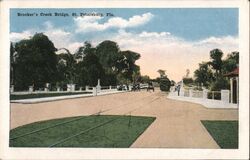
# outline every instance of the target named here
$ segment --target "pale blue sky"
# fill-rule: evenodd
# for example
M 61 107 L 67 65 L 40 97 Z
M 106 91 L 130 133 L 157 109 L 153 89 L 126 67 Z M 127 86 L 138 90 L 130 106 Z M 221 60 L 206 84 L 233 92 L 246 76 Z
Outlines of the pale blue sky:
M 192 72 L 198 67 L 198 63 L 209 60 L 209 53 L 212 49 L 219 48 L 226 54 L 238 50 L 238 8 L 201 8 L 197 9 L 191 8 L 187 9 L 167 8 L 163 9 L 156 8 L 152 9 L 132 8 L 114 9 L 11 9 L 10 20 L 10 37 L 11 41 L 16 42 L 22 39 L 31 37 L 37 32 L 44 32 L 54 44 L 56 48 L 66 47 L 73 53 L 86 41 L 90 41 L 94 46 L 105 40 L 111 40 L 117 42 L 122 50 L 131 50 L 140 53 L 141 57 L 137 62 L 141 67 L 142 74 L 151 76 L 153 78 L 158 76 L 157 70 L 162 69 L 166 70 L 167 75 L 172 79 L 179 81 L 188 69 Z M 17 13 L 53 13 L 55 12 L 62 12 L 71 14 L 74 13 L 102 13 L 104 14 L 108 12 L 114 14 L 114 17 L 77 17 L 46 17 L 36 16 L 32 17 L 24 16 L 26 17 L 17 16 Z
M 41 28 L 44 22 L 49 21 L 53 23 L 55 27 L 64 27 L 68 31 L 74 30 L 73 21 L 73 17 L 71 16 L 66 18 L 62 17 L 54 17 L 56 16 L 48 17 L 18 17 L 17 14 L 19 12 L 24 13 L 28 12 L 31 13 L 35 12 L 37 13 L 44 12 L 42 13 L 55 12 L 65 12 L 70 14 L 74 12 L 78 13 L 83 12 L 96 12 L 105 13 L 109 12 L 114 14 L 117 17 L 121 17 L 127 19 L 135 15 L 140 15 L 149 12 L 153 14 L 154 18 L 146 25 L 140 26 L 136 28 L 128 29 L 128 31 L 138 32 L 142 31 L 155 32 L 169 32 L 174 35 L 183 38 L 187 40 L 197 40 L 212 36 L 228 36 L 226 35 L 237 36 L 238 34 L 238 9 L 234 8 L 220 9 L 222 8 L 210 9 L 206 8 L 202 9 L 172 9 L 168 8 L 164 9 L 141 9 L 135 8 L 137 9 L 11 9 L 11 25 L 10 32 L 21 32 L 28 29 L 33 28 Z M 113 30 L 108 30 L 111 32 Z M 106 16 L 103 20 L 105 20 Z

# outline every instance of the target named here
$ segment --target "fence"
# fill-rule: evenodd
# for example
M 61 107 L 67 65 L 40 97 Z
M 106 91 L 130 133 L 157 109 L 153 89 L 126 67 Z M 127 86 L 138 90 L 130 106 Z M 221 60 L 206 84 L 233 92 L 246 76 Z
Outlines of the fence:
M 184 89 L 183 91 L 183 89 L 179 92 L 181 92 L 180 95 L 181 96 L 193 98 L 207 99 L 212 100 L 220 100 L 226 103 L 229 103 L 230 101 L 230 95 L 229 90 L 214 91 L 210 91 L 206 90 L 201 91 L 190 89 Z
M 77 89 L 74 84 L 68 84 L 67 87 L 67 89 L 65 89 L 57 87 L 57 89 L 55 90 L 49 90 L 48 88 L 44 88 L 39 90 L 34 90 L 32 86 L 29 87 L 29 90 L 24 91 L 20 91 L 16 92 L 15 93 L 14 88 L 12 85 L 10 91 L 12 95 L 18 95 L 35 94 L 42 94 L 59 93 L 64 93 L 71 92 L 75 93 L 80 92 L 88 92 L 92 93 L 96 92 L 94 91 L 95 89 L 97 93 L 104 92 L 116 91 L 117 90 L 117 86 L 98 86 L 100 87 L 85 86 L 85 88 L 81 87 L 77 87 Z

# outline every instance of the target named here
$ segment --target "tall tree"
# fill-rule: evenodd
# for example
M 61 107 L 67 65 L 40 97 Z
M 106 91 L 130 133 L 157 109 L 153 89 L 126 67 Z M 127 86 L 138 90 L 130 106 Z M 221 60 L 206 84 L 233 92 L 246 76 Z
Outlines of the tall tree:
M 234 52 L 233 52 L 227 55 L 226 59 L 224 60 L 223 61 L 222 71 L 224 74 L 232 71 L 238 66 L 239 62 L 239 53 L 240 52 L 236 51 Z
M 15 84 L 15 76 L 14 78 L 15 72 L 16 62 L 17 54 L 16 54 L 14 46 L 12 42 L 11 41 L 10 48 L 10 84 L 13 85 Z
M 96 86 L 97 84 L 98 79 L 102 79 L 101 80 L 102 85 L 106 84 L 105 81 L 104 70 L 97 56 L 96 52 L 96 48 L 92 47 L 92 46 L 89 42 L 85 42 L 83 46 L 79 48 L 77 53 L 75 54 L 77 55 L 81 55 L 82 59 L 82 61 L 79 61 L 77 64 L 77 68 L 78 78 L 77 82 L 81 85 L 85 85 Z
M 157 72 L 160 74 L 160 78 L 164 78 L 166 75 L 166 70 L 159 69 Z
M 107 40 L 102 42 L 96 47 L 96 53 L 100 61 L 100 62 L 104 68 L 107 72 L 116 73 L 119 71 L 119 62 L 123 60 L 124 57 L 123 56 L 120 51 L 119 47 L 117 43 L 112 41 Z
M 196 84 L 197 82 L 200 86 L 202 85 L 206 87 L 208 87 L 209 83 L 214 80 L 212 71 L 209 67 L 209 64 L 204 62 L 199 64 L 199 67 L 196 71 L 195 69 L 194 75 Z
M 118 63 L 118 70 L 122 72 L 121 73 L 125 79 L 126 79 L 131 82 L 132 80 L 133 82 L 133 80 L 132 76 L 134 71 L 138 69 L 138 65 L 135 64 L 136 61 L 140 58 L 140 54 L 132 51 L 127 50 L 129 51 L 121 51 L 121 55 L 122 54 L 124 58 L 119 62 L 121 63 Z
M 58 55 L 58 66 L 57 64 L 58 74 L 59 74 L 58 77 L 60 77 L 59 81 L 63 84 L 71 83 L 75 83 L 76 79 L 76 61 L 74 57 L 70 51 L 68 49 L 64 48 L 63 48 L 58 49 L 64 51 L 64 52 Z
M 34 85 L 35 88 L 44 87 L 45 83 L 51 82 L 55 82 L 57 78 L 56 76 L 57 68 L 56 69 L 57 61 L 57 57 L 55 53 L 56 49 L 54 45 L 49 39 L 47 36 L 42 33 L 38 33 L 29 39 L 19 41 L 21 42 L 16 43 L 15 48 L 17 53 L 16 64 L 16 70 L 15 74 L 16 80 L 16 88 L 23 90 L 28 88 L 29 85 Z
M 210 51 L 210 56 L 211 62 L 209 64 L 212 66 L 216 73 L 216 77 L 218 77 L 218 76 L 221 72 L 223 62 L 222 61 L 223 52 L 219 49 L 214 49 Z

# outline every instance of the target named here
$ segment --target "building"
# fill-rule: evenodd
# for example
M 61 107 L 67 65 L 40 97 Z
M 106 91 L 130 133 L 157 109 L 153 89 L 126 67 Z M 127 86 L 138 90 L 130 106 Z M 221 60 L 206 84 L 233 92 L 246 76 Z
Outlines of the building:
M 233 70 L 233 71 L 226 74 L 223 76 L 229 77 L 230 81 L 230 103 L 233 103 L 238 104 L 239 102 L 239 67 L 238 67 Z

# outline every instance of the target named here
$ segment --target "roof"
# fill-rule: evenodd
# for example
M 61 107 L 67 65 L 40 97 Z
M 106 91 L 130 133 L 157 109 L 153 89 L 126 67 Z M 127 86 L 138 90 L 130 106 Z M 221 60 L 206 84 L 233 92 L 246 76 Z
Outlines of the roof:
M 224 74 L 224 76 L 231 77 L 235 77 L 239 75 L 239 67 L 236 68 L 231 72 Z

